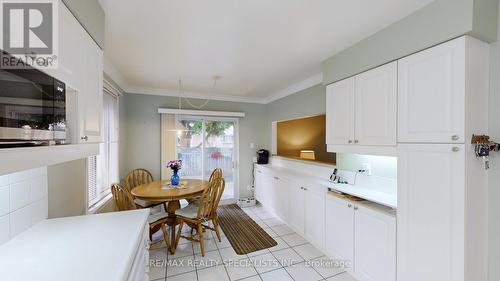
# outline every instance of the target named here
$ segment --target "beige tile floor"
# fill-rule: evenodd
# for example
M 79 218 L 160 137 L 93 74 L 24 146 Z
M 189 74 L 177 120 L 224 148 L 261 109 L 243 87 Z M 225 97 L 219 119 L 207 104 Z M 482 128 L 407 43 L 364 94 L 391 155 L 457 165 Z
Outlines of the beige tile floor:
M 260 206 L 247 208 L 243 210 L 279 243 L 272 248 L 244 255 L 239 255 L 234 251 L 226 237 L 222 235 L 222 243 L 217 240 L 214 232 L 206 231 L 206 250 L 205 257 L 201 257 L 198 243 L 193 243 L 182 238 L 174 256 L 168 253 L 165 248 L 150 250 L 150 265 L 149 276 L 151 281 L 157 281 L 161 280 L 168 281 L 232 281 L 241 280 L 250 281 L 265 280 L 279 281 L 283 280 L 308 281 L 320 280 L 337 281 L 357 281 L 343 269 L 337 266 L 320 251 L 291 229 Z M 154 235 L 161 240 L 161 232 Z

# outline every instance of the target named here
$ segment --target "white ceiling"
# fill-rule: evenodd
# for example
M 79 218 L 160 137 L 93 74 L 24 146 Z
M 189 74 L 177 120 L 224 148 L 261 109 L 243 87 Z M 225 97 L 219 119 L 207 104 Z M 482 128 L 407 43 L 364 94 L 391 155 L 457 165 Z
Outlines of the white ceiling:
M 155 94 L 177 95 L 177 80 L 181 77 L 186 95 L 221 99 L 260 102 L 269 101 L 273 97 L 286 95 L 288 90 L 311 86 L 321 81 L 321 62 L 331 56 L 406 16 L 426 5 L 433 0 L 210 0 L 100 0 L 106 15 L 106 31 L 105 54 L 107 72 L 128 92 Z M 222 79 L 213 87 L 212 75 L 221 75 Z

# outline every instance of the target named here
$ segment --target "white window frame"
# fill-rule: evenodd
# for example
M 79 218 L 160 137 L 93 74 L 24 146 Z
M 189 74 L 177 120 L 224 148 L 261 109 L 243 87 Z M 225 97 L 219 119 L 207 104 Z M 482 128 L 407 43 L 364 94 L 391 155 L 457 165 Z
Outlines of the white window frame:
M 99 198 L 93 202 L 89 202 L 89 186 L 90 182 L 87 183 L 86 198 L 87 196 L 87 213 L 90 214 L 95 213 L 101 208 L 106 205 L 108 201 L 112 199 L 111 188 L 110 171 L 109 167 L 110 159 L 110 140 L 103 140 L 102 144 L 107 145 L 108 157 L 106 162 L 108 167 L 106 167 L 105 185 L 106 187 L 102 193 L 98 196 Z M 120 142 L 119 133 L 119 120 L 120 98 L 123 94 L 108 81 L 104 79 L 103 96 L 103 100 L 106 94 L 116 99 L 115 125 L 117 129 L 116 135 L 117 137 L 117 144 L 118 148 L 116 156 L 117 157 L 116 162 L 118 170 L 119 168 L 119 146 Z M 87 179 L 88 181 L 90 164 L 90 156 L 87 160 Z M 101 127 L 108 130 L 107 134 L 109 137 L 111 128 L 107 125 Z M 101 133 L 104 139 L 104 131 Z M 96 179 L 97 184 L 99 184 L 97 177 Z M 104 124 L 104 118 L 103 121 Z

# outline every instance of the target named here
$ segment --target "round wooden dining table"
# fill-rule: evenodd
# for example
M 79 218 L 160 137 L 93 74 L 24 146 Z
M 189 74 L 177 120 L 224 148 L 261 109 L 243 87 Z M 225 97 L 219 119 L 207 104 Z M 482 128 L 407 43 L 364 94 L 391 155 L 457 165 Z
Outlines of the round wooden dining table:
M 175 231 L 175 227 L 178 223 L 175 211 L 180 208 L 180 200 L 185 199 L 189 199 L 201 195 L 210 182 L 197 179 L 185 179 L 180 181 L 180 187 L 169 187 L 170 180 L 156 181 L 133 188 L 131 192 L 134 197 L 147 201 L 156 202 L 166 202 L 166 211 L 168 215 L 167 223 L 170 227 L 170 245 L 169 249 L 172 254 L 174 251 L 176 234 Z

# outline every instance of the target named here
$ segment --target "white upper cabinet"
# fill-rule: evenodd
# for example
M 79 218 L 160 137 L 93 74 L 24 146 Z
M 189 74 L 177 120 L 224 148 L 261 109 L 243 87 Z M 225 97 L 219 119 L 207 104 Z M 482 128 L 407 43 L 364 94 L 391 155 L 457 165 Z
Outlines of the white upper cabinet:
M 392 146 L 396 145 L 396 132 L 397 82 L 397 63 L 393 62 L 361 74 L 355 77 L 356 82 L 355 87 L 355 138 L 354 142 L 361 145 L 387 145 Z
M 354 140 L 354 105 L 355 83 L 355 78 L 349 78 L 327 86 L 326 101 L 326 128 L 327 144 L 351 144 Z
M 83 143 L 97 143 L 102 142 L 101 129 L 102 125 L 103 99 L 103 55 L 102 51 L 92 39 L 87 33 L 84 34 L 85 50 L 84 54 L 86 58 L 85 69 L 83 92 L 79 92 L 78 99 L 81 119 L 80 126 L 80 141 Z
M 385 155 L 395 155 L 397 138 L 396 133 L 397 123 L 397 62 L 393 62 L 327 86 L 326 103 L 326 139 L 328 151 L 334 152 Z
M 398 81 L 399 102 L 398 135 L 398 142 L 425 143 L 464 143 L 465 137 L 465 96 L 466 76 L 465 67 L 466 63 L 465 42 L 467 37 L 462 37 L 409 56 L 399 60 Z
M 398 160 L 398 189 L 397 232 L 398 280 L 410 281 L 433 280 L 440 280 L 453 281 L 464 280 L 464 246 L 466 242 L 464 233 L 465 225 L 465 204 L 466 200 L 465 177 L 465 144 L 400 144 Z M 481 279 L 466 279 L 470 280 L 483 280 Z
M 354 207 L 355 211 L 355 252 L 354 256 L 355 258 L 354 265 L 356 275 L 360 281 L 396 281 L 396 218 L 394 214 L 390 214 L 359 204 Z
M 60 80 L 64 81 L 66 86 L 78 91 L 82 89 L 83 83 L 82 75 L 84 71 L 85 62 L 82 59 L 82 52 L 84 51 L 84 47 L 80 38 L 80 32 L 81 27 L 79 23 L 76 19 L 66 7 L 65 5 L 59 5 L 59 12 L 60 15 L 59 20 L 60 21 L 59 28 L 59 64 L 58 71 Z

